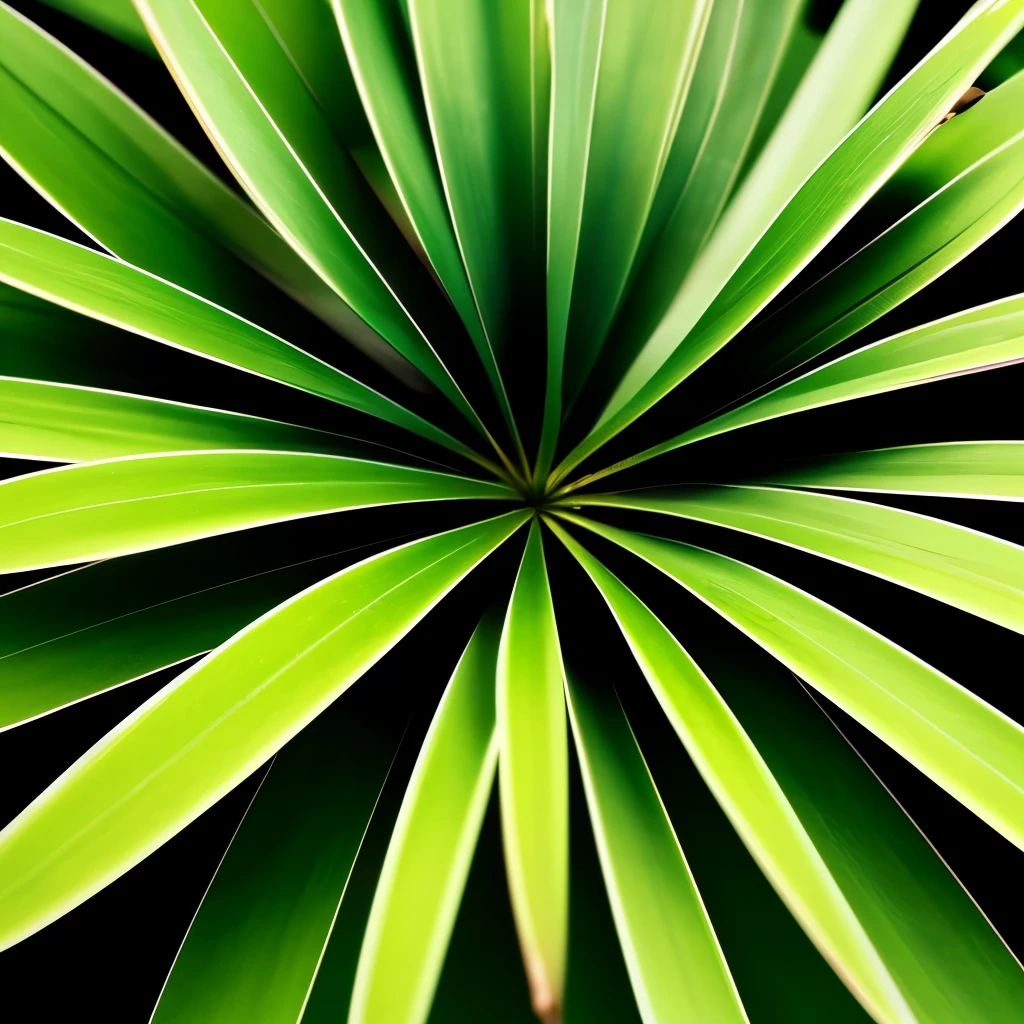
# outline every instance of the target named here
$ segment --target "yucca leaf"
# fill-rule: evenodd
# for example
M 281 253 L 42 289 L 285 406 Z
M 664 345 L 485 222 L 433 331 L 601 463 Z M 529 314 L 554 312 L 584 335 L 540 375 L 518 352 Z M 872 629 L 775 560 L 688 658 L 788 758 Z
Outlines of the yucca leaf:
M 157 56 L 156 50 L 134 8 L 131 0 L 44 0 L 47 5 L 61 10 L 100 30 L 153 56 Z
M 309 428 L 218 410 L 109 391 L 0 376 L 0 405 L 4 409 L 0 430 L 0 453 L 55 462 L 81 462 L 155 452 L 211 449 L 269 449 L 344 454 L 358 450 L 358 443 L 350 445 L 345 437 Z
M 658 568 L 726 618 L 794 672 L 879 737 L 1018 847 L 1024 847 L 1024 730 L 1006 716 L 902 648 L 816 598 L 764 572 L 711 551 L 629 532 L 573 517 L 574 521 L 620 544 Z
M 797 367 L 856 333 L 952 267 L 1008 222 L 1024 205 L 1024 77 L 1023 73 L 986 96 L 984 105 L 979 103 L 932 133 L 876 198 L 883 207 L 889 193 L 903 201 L 924 191 L 919 203 L 881 235 L 762 324 L 744 342 L 743 379 L 754 386 Z
M 497 677 L 497 720 L 500 749 L 499 772 L 503 837 L 510 894 L 535 1013 L 545 1022 L 559 1020 L 563 1001 L 568 907 L 568 759 L 563 667 L 539 523 L 534 519 L 501 636 Z
M 409 501 L 512 497 L 501 485 L 430 471 L 344 458 L 297 453 L 219 451 L 172 453 L 99 461 L 38 472 L 0 482 L 0 573 L 68 564 L 136 552 L 274 522 L 348 509 Z
M 139 269 L 76 244 L 0 218 L 0 281 L 85 315 L 123 329 L 289 385 L 394 423 L 466 455 L 466 446 L 389 399 L 285 341 L 203 299 Z
M 379 881 L 361 951 L 349 1016 L 351 1024 L 423 1023 L 428 1016 L 494 780 L 498 751 L 495 717 L 495 678 L 500 627 L 488 617 L 479 625 L 456 668 L 433 719 L 404 798 Z
M 13 167 L 84 231 L 117 256 L 236 311 L 261 320 L 274 312 L 257 278 L 228 253 L 233 254 L 296 299 L 398 377 L 418 386 L 425 382 L 416 370 L 346 306 L 251 206 L 223 184 L 125 95 L 45 32 L 0 3 L 0 91 L 4 98 L 5 119 L 0 127 L 0 148 Z M 141 20 L 137 27 L 148 42 Z
M 620 470 L 694 442 L 766 420 L 959 375 L 1006 366 L 1024 359 L 1024 296 L 1013 296 L 935 321 L 872 344 L 841 357 L 692 428 L 675 437 L 586 478 L 586 482 L 595 481 Z
M 1024 990 L 1024 972 L 961 884 L 872 772 L 787 671 L 748 643 L 730 645 L 727 658 L 721 651 L 702 650 L 699 657 L 761 754 L 909 1003 L 918 1021 L 953 1024 L 974 1018 L 1000 1024 L 1014 1022 Z
M 426 302 L 429 279 L 349 157 L 339 148 L 314 100 L 271 29 L 248 0 L 233 0 L 228 4 L 181 4 L 171 0 L 139 0 L 138 8 L 164 56 L 209 134 L 252 198 L 282 236 L 352 309 L 421 371 L 474 423 L 477 419 L 425 336 L 426 325 L 416 323 L 408 304 Z
M 773 540 L 858 568 L 1019 632 L 1024 632 L 1024 549 L 1001 539 L 924 515 L 838 496 L 765 487 L 733 486 L 662 491 L 644 491 L 580 498 L 578 504 L 641 509 L 706 522 Z
M 509 426 L 514 425 L 493 350 L 471 290 L 449 214 L 443 182 L 435 160 L 430 127 L 415 71 L 415 59 L 399 0 L 332 0 L 350 63 L 378 145 L 394 181 L 397 192 L 426 255 L 469 332 Z
M 278 752 L 231 842 L 190 927 L 151 1018 L 153 1024 L 206 1020 L 294 1024 L 301 1016 L 370 821 L 393 760 L 405 721 L 400 711 L 388 710 L 350 693 Z
M 1024 500 L 1024 443 L 1012 441 L 931 443 L 930 444 L 842 454 L 800 463 L 771 475 L 771 479 L 795 486 L 945 496 L 981 498 L 1014 501 Z
M 576 541 L 556 526 L 557 533 L 583 566 L 603 596 L 654 693 L 718 801 L 756 860 L 810 937 L 873 1016 L 882 1022 L 915 1020 L 865 932 L 753 743 L 702 671 L 658 618 L 623 584 Z
M 566 457 L 559 470 L 560 477 L 636 419 L 723 346 L 828 243 L 908 157 L 946 113 L 989 60 L 1024 23 L 1024 0 L 979 0 L 930 55 L 899 83 L 814 171 L 735 269 L 725 286 L 705 308 L 682 310 L 681 305 L 673 305 L 606 409 L 598 426 Z M 706 300 L 716 293 L 702 292 Z
M 711 234 L 735 185 L 747 149 L 801 8 L 799 0 L 770 3 L 744 3 L 740 0 L 714 3 L 687 101 L 637 254 L 644 260 L 634 267 L 634 279 L 608 343 L 610 368 L 606 368 L 602 384 L 607 397 L 658 324 Z
M 649 1024 L 677 1017 L 683 1019 L 746 1022 L 747 1018 L 682 851 L 609 679 L 579 681 L 570 674 L 567 687 L 568 705 L 589 809 L 616 927 L 642 1019 Z
M 517 512 L 396 548 L 343 570 L 267 613 L 151 698 L 83 756 L 0 833 L 0 944 L 6 948 L 78 905 L 148 855 L 233 788 L 316 717 L 395 644 L 468 572 L 525 522 L 526 513 Z

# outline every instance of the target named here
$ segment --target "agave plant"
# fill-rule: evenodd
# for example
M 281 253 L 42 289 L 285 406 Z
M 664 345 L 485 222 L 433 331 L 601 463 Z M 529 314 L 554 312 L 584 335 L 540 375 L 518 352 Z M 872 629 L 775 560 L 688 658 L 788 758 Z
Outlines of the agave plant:
M 874 736 L 1009 842 L 1024 849 L 1024 730 L 989 702 L 806 586 L 808 564 L 878 580 L 882 616 L 898 626 L 907 594 L 1024 633 L 1024 548 L 954 521 L 965 499 L 1024 500 L 1024 442 L 882 438 L 870 429 L 872 397 L 1024 360 L 1024 295 L 1010 296 L 879 337 L 870 327 L 989 239 L 1024 206 L 1024 76 L 1006 55 L 986 94 L 972 86 L 1024 26 L 1024 0 L 979 0 L 905 76 L 883 90 L 917 0 L 846 0 L 822 33 L 800 0 L 62 0 L 60 6 L 164 62 L 237 185 L 193 156 L 113 84 L 21 13 L 0 3 L 0 153 L 81 234 L 82 242 L 0 220 L 0 452 L 48 464 L 0 483 L 0 571 L 14 575 L 0 605 L 0 728 L 13 728 L 165 669 L 153 694 L 58 776 L 0 835 L 0 942 L 11 947 L 90 899 L 243 784 L 253 795 L 159 993 L 153 1020 L 397 1024 L 456 1020 L 833 1021 L 936 1024 L 1020 1021 L 1024 972 L 983 913 L 836 726 Z M 937 499 L 940 515 L 914 510 L 918 496 Z

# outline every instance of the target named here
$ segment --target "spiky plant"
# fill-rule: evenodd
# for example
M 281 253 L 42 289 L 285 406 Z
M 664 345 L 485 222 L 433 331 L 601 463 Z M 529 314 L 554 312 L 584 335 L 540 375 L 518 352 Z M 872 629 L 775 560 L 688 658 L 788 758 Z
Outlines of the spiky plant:
M 799 586 L 815 556 L 880 579 L 881 618 L 899 626 L 909 591 L 1019 633 L 1024 631 L 1024 549 L 991 535 L 913 510 L 912 496 L 1005 500 L 1024 499 L 1023 444 L 975 440 L 893 446 L 872 429 L 869 397 L 1024 359 L 1024 295 L 1001 299 L 865 344 L 866 328 L 978 247 L 1024 206 L 1024 75 L 1010 76 L 980 99 L 973 83 L 1024 24 L 1024 0 L 982 0 L 873 107 L 917 0 L 845 0 L 823 38 L 807 25 L 802 0 L 124 0 L 63 0 L 60 6 L 161 57 L 242 191 L 227 186 L 103 77 L 22 15 L 0 4 L 0 149 L 10 165 L 87 236 L 83 245 L 10 220 L 0 221 L 0 452 L 56 464 L 0 484 L 0 570 L 17 575 L 0 603 L 0 727 L 14 727 L 170 666 L 188 663 L 54 781 L 0 835 L 0 937 L 7 948 L 61 917 L 129 870 L 259 770 L 267 770 L 202 902 L 158 1000 L 154 1021 L 402 1023 L 521 1019 L 520 994 L 541 1020 L 745 1021 L 1020 1022 L 1024 973 L 979 909 L 829 719 L 867 730 L 1017 847 L 1024 846 L 1024 731 L 995 707 L 853 616 Z M 505 902 L 505 880 L 520 951 L 495 959 L 489 923 L 449 946 L 467 914 Z M 504 869 L 466 887 L 489 805 L 498 809 Z M 621 957 L 592 953 L 613 927 Z

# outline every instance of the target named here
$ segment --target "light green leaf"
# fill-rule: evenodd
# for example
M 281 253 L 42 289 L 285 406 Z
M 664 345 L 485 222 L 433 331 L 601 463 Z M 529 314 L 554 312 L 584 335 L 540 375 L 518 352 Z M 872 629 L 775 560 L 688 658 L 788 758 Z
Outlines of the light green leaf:
M 348 57 L 375 138 L 418 239 L 472 339 L 510 426 L 513 420 L 490 341 L 484 329 L 467 276 L 449 214 L 443 183 L 435 159 L 429 123 L 415 72 L 415 59 L 398 0 L 332 0 Z
M 756 860 L 810 937 L 870 1013 L 879 1021 L 911 1023 L 914 1019 L 877 952 L 758 751 L 707 678 L 655 615 L 627 588 L 580 545 L 559 528 L 558 533 L 599 588 L 656 697 L 711 790 Z M 640 537 L 571 518 L 617 541 L 642 542 Z
M 599 425 L 561 464 L 560 477 L 635 420 L 724 345 L 828 243 L 921 143 L 990 59 L 1024 23 L 1024 0 L 979 0 L 943 41 L 858 124 L 821 164 L 771 223 L 749 251 L 742 247 L 727 263 L 725 288 L 705 290 L 698 274 L 690 275 L 690 285 L 701 298 L 694 310 L 675 303 L 648 344 L 648 351 L 662 354 L 650 365 L 644 356 L 607 408 Z M 887 12 L 866 27 L 873 34 L 890 21 Z M 716 234 L 727 238 L 725 223 Z M 851 58 L 859 62 L 862 50 L 858 49 Z M 824 59 L 825 45 L 816 59 Z M 756 180 L 752 171 L 747 183 Z
M 684 856 L 611 683 L 589 678 L 584 682 L 568 678 L 568 704 L 589 810 L 618 935 L 642 1019 L 648 1024 L 674 1019 L 747 1022 L 742 1005 Z
M 381 874 L 364 936 L 348 1019 L 351 1024 L 397 1022 L 422 1024 L 428 1017 L 493 784 L 498 754 L 495 714 L 495 676 L 500 627 L 487 618 L 477 628 L 448 685 L 430 727 L 406 793 Z
M 148 54 L 156 56 L 156 50 L 134 8 L 131 0 L 43 0 L 49 6 L 59 9 L 100 30 Z
M 229 3 L 138 0 L 138 9 L 167 62 L 212 139 L 254 201 L 282 236 L 355 312 L 433 382 L 474 424 L 476 418 L 426 337 L 433 324 L 421 323 L 433 289 L 428 276 L 348 155 L 339 147 L 309 91 L 270 27 L 249 0 L 233 0 Z
M 522 511 L 398 547 L 349 567 L 266 614 L 156 694 L 79 759 L 0 834 L 0 944 L 6 948 L 71 910 L 147 856 L 239 783 L 321 713 L 407 633 L 459 580 L 526 521 Z
M 671 304 L 698 255 L 710 237 L 731 192 L 802 5 L 801 0 L 780 0 L 774 3 L 745 3 L 741 0 L 719 0 L 712 7 L 709 25 L 680 123 L 639 249 L 643 262 L 634 268 L 634 280 L 608 343 L 608 363 L 600 377 L 605 399 L 613 392 Z
M 683 446 L 745 426 L 796 413 L 963 374 L 998 368 L 1024 359 L 1024 296 L 1014 296 L 944 318 L 866 346 L 815 369 L 765 394 L 690 429 L 669 440 L 578 481 L 574 486 L 601 479 L 621 470 Z
M 534 519 L 502 632 L 497 673 L 497 718 L 500 747 L 499 774 L 503 837 L 510 894 L 534 1008 L 541 1020 L 556 1020 L 561 1011 L 564 989 L 568 907 L 568 759 L 563 668 L 539 524 Z
M 218 410 L 109 391 L 0 376 L 0 407 L 4 408 L 0 429 L 0 453 L 55 462 L 81 462 L 155 452 L 211 449 L 269 449 L 344 454 L 359 447 L 341 436 L 300 426 Z
M 322 538 L 308 530 L 309 544 L 281 539 L 269 545 L 265 536 L 243 533 L 105 561 L 59 575 L 0 597 L 0 729 L 24 722 L 210 650 L 279 603 L 336 571 L 344 562 L 340 552 L 324 555 Z
M 415 369 L 347 307 L 251 206 L 220 181 L 124 94 L 60 43 L 9 8 L 0 3 L 0 91 L 6 116 L 0 126 L 0 151 L 18 172 L 86 233 L 121 258 L 258 321 L 281 321 L 271 293 L 231 253 L 278 286 L 404 381 L 419 386 L 425 382 Z M 148 44 L 150 40 L 139 20 L 138 29 Z
M 911 200 L 911 209 L 882 234 L 744 338 L 740 387 L 757 386 L 806 362 L 856 333 L 948 270 L 1004 226 L 1024 205 L 1024 77 L 1022 73 L 931 134 L 876 198 L 879 207 Z
M 623 531 L 575 517 L 571 519 L 634 552 L 693 593 L 876 735 L 1018 847 L 1024 848 L 1024 730 L 1010 719 L 910 653 L 820 600 L 762 571 L 711 551 Z
M 1019 632 L 1024 632 L 1024 548 L 985 534 L 924 515 L 843 497 L 764 487 L 733 486 L 662 491 L 641 491 L 581 498 L 579 504 L 641 509 L 710 523 L 777 541 L 863 570 Z
M 753 741 L 920 1022 L 955 1024 L 974 1019 L 1000 1024 L 1015 1022 L 1024 993 L 1024 972 L 976 904 L 914 824 L 816 704 L 784 668 L 747 642 L 741 641 L 724 650 L 694 650 Z
M 278 752 L 231 842 L 190 927 L 151 1018 L 153 1024 L 215 1020 L 222 1024 L 259 1021 L 263 1024 L 292 1024 L 300 1019 L 372 816 L 401 737 L 402 713 L 384 712 L 379 694 L 374 702 L 349 693 Z
M 1020 501 L 1024 500 L 1024 442 L 1008 441 L 957 442 L 912 446 L 842 454 L 801 462 L 772 475 L 771 479 L 788 485 L 832 489 Z
M 289 385 L 409 429 L 452 450 L 469 455 L 465 445 L 371 389 L 285 341 L 203 299 L 139 269 L 86 248 L 29 227 L 0 219 L 0 281 L 108 324 Z
M 0 573 L 118 556 L 269 523 L 347 509 L 413 501 L 513 497 L 502 485 L 430 471 L 338 457 L 293 453 L 219 451 L 138 456 L 60 467 L 2 481 L 0 492 Z

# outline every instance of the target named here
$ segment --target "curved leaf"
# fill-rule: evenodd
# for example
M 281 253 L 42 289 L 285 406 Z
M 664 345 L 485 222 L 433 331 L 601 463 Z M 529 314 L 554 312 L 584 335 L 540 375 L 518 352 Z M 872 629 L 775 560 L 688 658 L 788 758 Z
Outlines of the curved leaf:
M 648 1024 L 677 1018 L 746 1024 L 747 1018 L 686 861 L 643 758 L 610 682 L 589 679 L 583 684 L 570 676 L 567 684 L 568 706 L 594 833 L 619 938 L 642 1019 Z
M 501 636 L 497 678 L 497 720 L 500 745 L 499 780 L 505 860 L 511 899 L 535 1012 L 544 1020 L 558 1020 L 563 1002 L 568 913 L 568 758 L 563 668 L 539 525 L 534 519 Z
M 580 498 L 578 504 L 634 508 L 706 522 L 774 540 L 863 570 L 1019 632 L 1024 632 L 1024 548 L 988 535 L 924 515 L 838 496 L 763 487 L 740 486 L 736 487 L 691 488 L 662 492 L 638 492 Z
M 606 568 L 561 529 L 559 535 L 597 585 L 658 700 L 716 798 L 756 860 L 807 933 L 860 1000 L 878 1021 L 911 1023 L 913 1017 L 867 935 L 757 749 L 705 675 L 660 620 Z M 634 536 L 601 528 L 597 531 L 618 541 Z M 593 529 L 595 525 L 572 519 Z
M 41 231 L 0 218 L 0 281 L 82 314 L 123 329 L 289 385 L 409 429 L 452 450 L 468 454 L 466 446 L 404 408 L 289 343 L 203 299 L 132 266 Z
M 701 298 L 695 309 L 678 302 L 671 308 L 647 346 L 658 358 L 641 357 L 606 409 L 598 426 L 564 459 L 557 473 L 561 477 L 651 407 L 724 345 L 828 243 L 921 143 L 990 59 L 1024 24 L 1024 0 L 979 0 L 947 37 L 885 97 L 816 169 L 747 253 L 745 245 L 727 262 L 725 287 L 705 290 L 698 274 L 690 276 L 691 286 Z M 870 30 L 876 32 L 878 21 L 871 21 Z
M 0 482 L 0 572 L 11 572 L 116 556 L 270 523 L 347 509 L 410 501 L 513 497 L 500 485 L 423 470 L 336 457 L 289 453 L 223 451 L 128 457 L 48 470 Z
M 1024 728 L 908 652 L 839 611 L 800 590 L 751 566 L 700 548 L 636 534 L 572 517 L 575 521 L 629 549 L 685 587 L 880 738 L 1018 847 L 1024 848 Z
M 156 56 L 156 50 L 134 8 L 131 0 L 44 0 L 47 5 L 59 9 L 104 32 L 129 44 L 146 53 Z
M 401 738 L 401 717 L 351 693 L 311 724 L 276 755 L 211 882 L 175 960 L 152 1017 L 151 1024 L 206 1020 L 292 1024 L 300 1019 L 366 833 Z
M 930 444 L 841 454 L 799 463 L 772 476 L 772 480 L 794 486 L 805 486 L 826 489 L 856 490 L 1016 501 L 1024 501 L 1024 442 L 1007 441 Z
M 348 1020 L 352 1023 L 401 1021 L 405 1024 L 422 1024 L 428 1017 L 493 784 L 498 755 L 494 686 L 499 633 L 498 624 L 486 618 L 475 631 L 446 689 L 425 740 L 404 799 L 384 863 L 362 945 Z
M 404 359 L 347 307 L 251 206 L 219 180 L 123 93 L 60 43 L 5 5 L 0 4 L 0 91 L 6 116 L 0 126 L 0 152 L 22 176 L 85 232 L 123 259 L 256 320 L 282 320 L 258 279 L 229 253 L 278 286 L 404 381 L 419 386 L 426 382 Z M 149 47 L 153 47 L 130 3 L 124 2 Z
M 0 376 L 0 407 L 3 411 L 0 427 L 0 452 L 16 457 L 59 462 L 82 462 L 155 452 L 209 449 L 257 449 L 345 454 L 359 448 L 359 443 L 321 430 L 213 409 L 110 391 Z
M 527 513 L 517 512 L 392 549 L 350 567 L 273 609 L 157 693 L 78 760 L 0 834 L 0 945 L 7 948 L 69 911 L 136 864 L 227 793 L 322 712 L 406 634 L 453 586 L 525 521 Z

